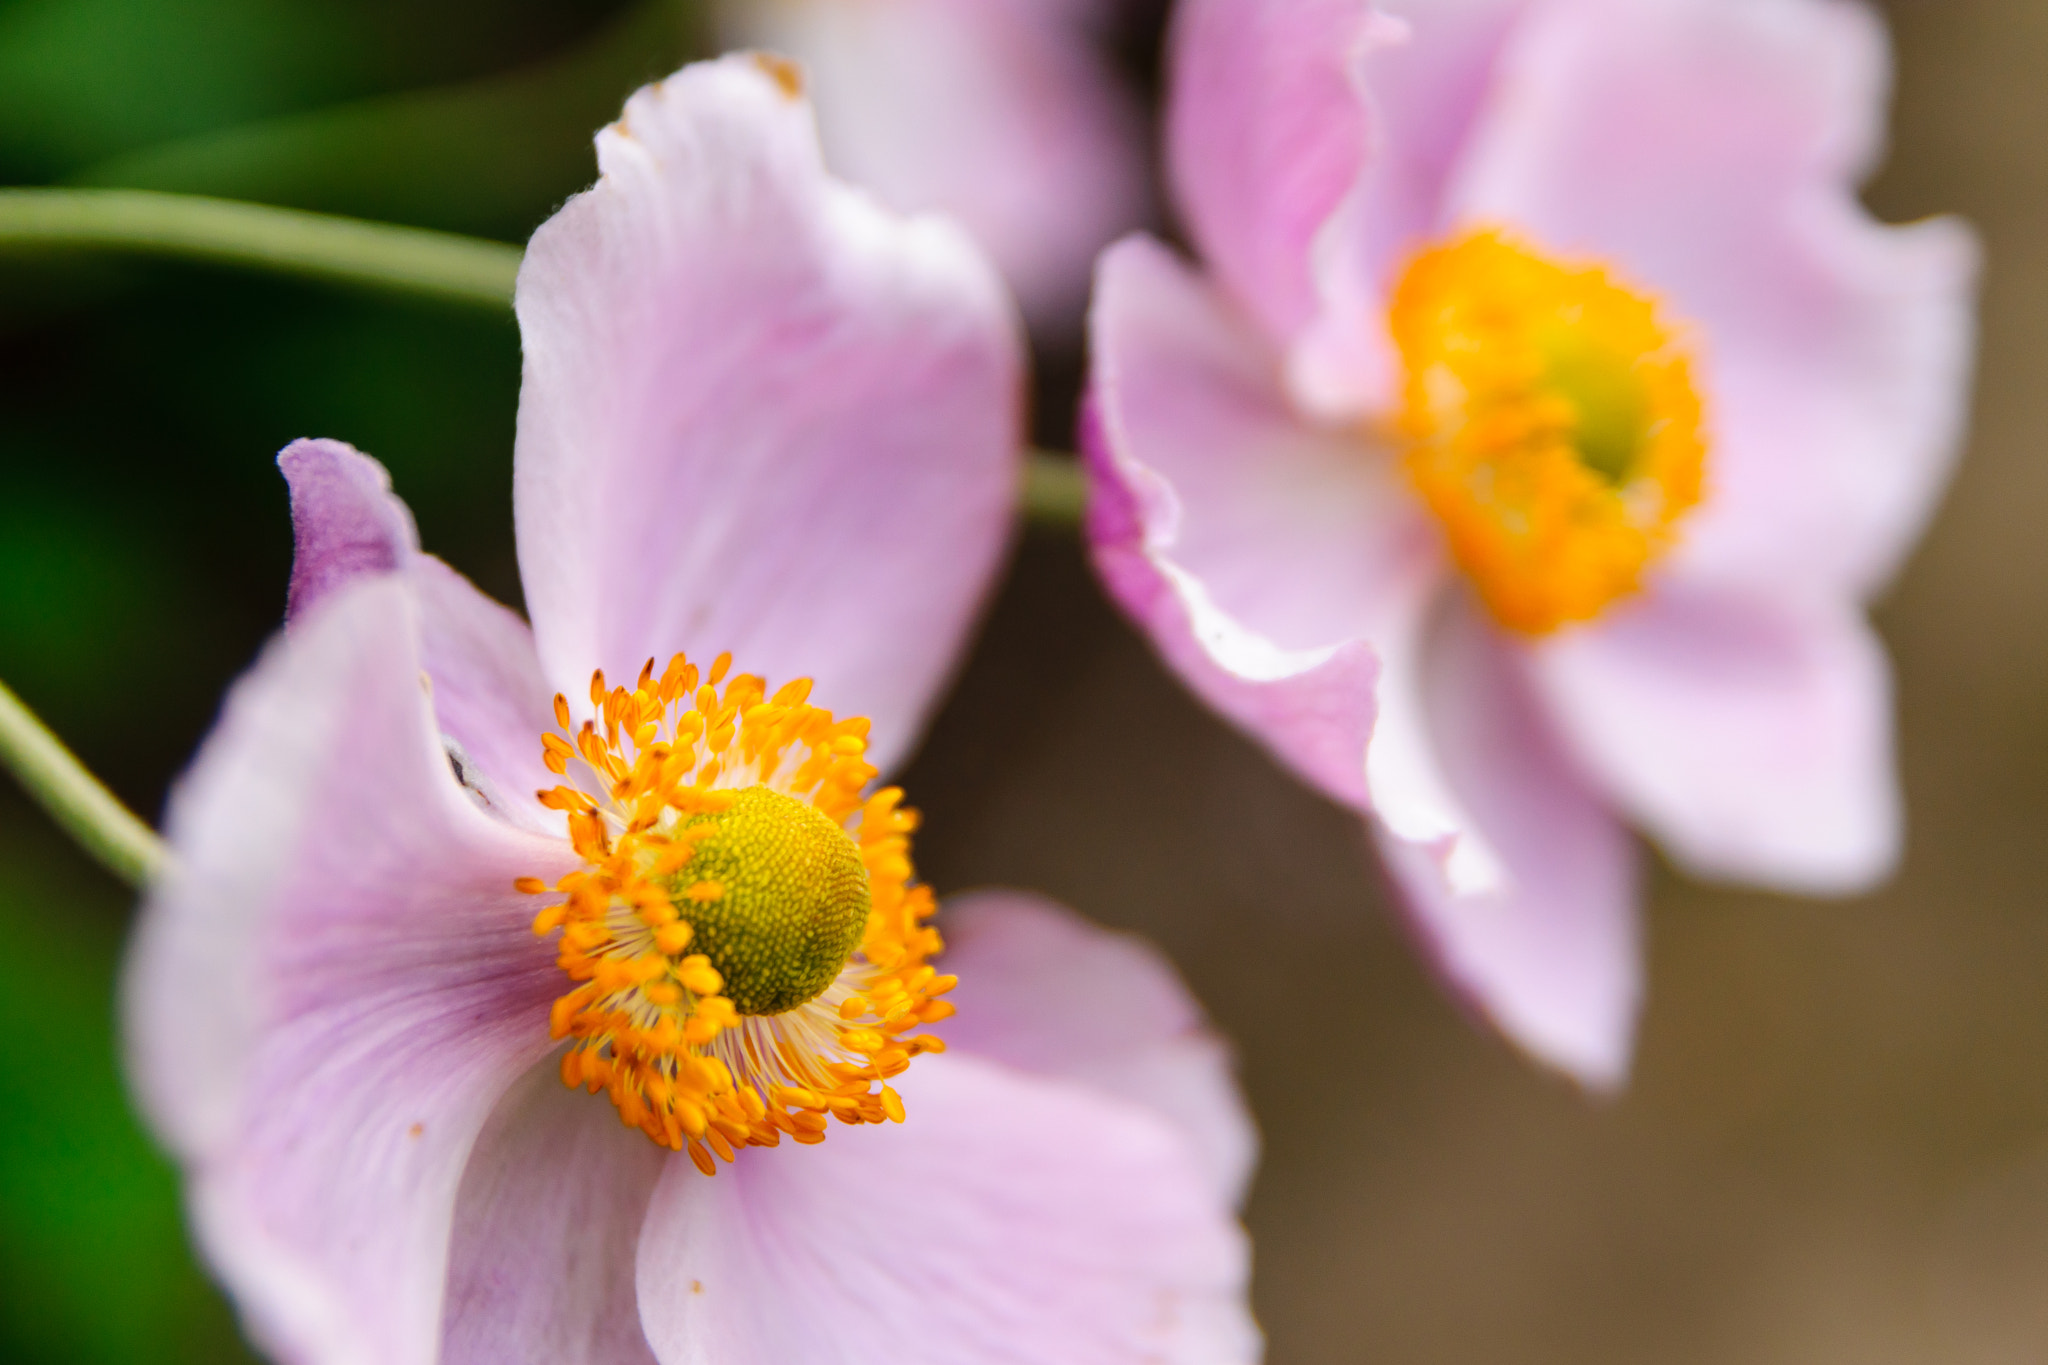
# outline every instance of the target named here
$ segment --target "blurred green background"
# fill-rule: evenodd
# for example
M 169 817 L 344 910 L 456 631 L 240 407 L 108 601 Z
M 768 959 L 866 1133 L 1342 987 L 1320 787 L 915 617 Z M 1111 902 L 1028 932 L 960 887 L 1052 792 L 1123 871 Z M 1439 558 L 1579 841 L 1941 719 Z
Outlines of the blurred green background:
M 1991 248 L 1976 437 L 1944 515 L 1879 619 L 1896 652 L 1913 838 L 1905 874 L 1880 896 L 1845 904 L 1799 902 L 1653 879 L 1651 991 L 1636 1085 L 1615 1103 L 1591 1104 L 1473 1029 L 1424 977 L 1393 923 L 1355 822 L 1309 796 L 1191 703 L 1101 601 L 1071 537 L 1028 536 L 963 679 L 905 782 L 929 818 L 920 863 L 942 891 L 995 881 L 1035 885 L 1165 944 L 1238 1046 L 1268 1155 L 1247 1216 L 1258 1244 L 1257 1300 L 1277 1365 L 1913 1362 L 1979 1365 L 2048 1358 L 2048 539 L 2048 463 L 2038 456 L 2048 410 L 2048 8 L 2035 0 L 1894 0 L 1902 72 L 1893 159 L 1869 197 L 1887 218 L 1957 209 L 1977 221 Z M 206 729 L 220 693 L 279 621 L 290 543 L 275 450 L 301 434 L 345 437 L 386 462 L 433 549 L 515 604 L 508 481 L 518 342 L 508 318 L 184 265 L 49 254 L 0 258 L 0 674 L 148 816 Z M 0 183 L 83 183 L 195 190 L 519 239 L 592 173 L 587 139 L 630 89 L 705 43 L 691 5 L 461 0 L 0 0 Z M 112 1048 L 111 987 L 131 899 L 0 781 L 0 1360 L 233 1361 L 234 1325 L 186 1248 L 173 1178 L 129 1113 Z M 1063 444 L 1076 364 L 1068 337 L 1042 351 L 1041 438 Z M 1134 6 L 1128 48 L 1142 68 L 1154 4 Z
M 240 274 L 100 257 L 0 257 L 0 674 L 139 810 L 151 815 L 209 722 L 221 689 L 277 625 L 291 544 L 273 452 L 298 434 L 344 435 L 390 465 L 430 540 L 496 594 L 516 602 L 508 474 L 519 352 L 510 317 L 371 297 Z M 102 184 L 205 192 L 519 239 L 593 174 L 589 137 L 638 83 L 671 69 L 701 43 L 687 5 L 485 0 L 7 0 L 0 4 L 0 182 Z M 246 1357 L 228 1313 L 187 1250 L 173 1175 L 132 1118 L 114 1057 L 111 988 L 132 898 L 71 850 L 9 782 L 0 781 L 0 1225 L 0 1360 L 57 1362 L 230 1361 Z

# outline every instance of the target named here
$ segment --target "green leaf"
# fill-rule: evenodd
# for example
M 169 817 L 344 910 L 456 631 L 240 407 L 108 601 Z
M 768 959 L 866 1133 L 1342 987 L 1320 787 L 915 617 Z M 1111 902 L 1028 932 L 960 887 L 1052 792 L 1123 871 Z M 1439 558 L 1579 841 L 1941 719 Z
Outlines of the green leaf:
M 134 1119 L 116 1058 L 112 1000 L 120 944 L 121 904 L 103 884 L 59 872 L 47 855 L 12 839 L 0 852 L 0 1038 L 0 1200 L 0 1355 L 11 1361 L 48 1361 L 79 1365 L 147 1360 L 228 1362 L 247 1359 L 224 1303 L 201 1274 L 185 1240 L 176 1175 Z M 28 820 L 11 801 L 3 818 L 18 831 Z

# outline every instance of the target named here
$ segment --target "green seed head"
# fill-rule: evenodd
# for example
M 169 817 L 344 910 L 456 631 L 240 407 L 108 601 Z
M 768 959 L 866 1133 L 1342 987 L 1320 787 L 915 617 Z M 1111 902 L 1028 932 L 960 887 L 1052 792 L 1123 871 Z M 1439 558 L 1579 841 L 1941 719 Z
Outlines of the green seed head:
M 833 982 L 861 942 L 871 905 L 868 879 L 855 842 L 843 829 L 809 804 L 760 785 L 742 790 L 726 811 L 694 817 L 687 826 L 716 825 L 716 832 L 700 838 L 690 863 L 667 884 L 672 901 L 695 929 L 690 951 L 704 953 L 724 979 L 724 993 L 742 1015 L 779 1015 L 817 997 Z M 692 901 L 689 888 L 706 882 L 719 884 L 723 894 L 709 901 Z
M 1561 328 L 1545 339 L 1546 385 L 1566 398 L 1574 409 L 1573 445 L 1583 466 L 1617 488 L 1630 482 L 1649 439 L 1649 393 L 1632 359 L 1573 329 Z

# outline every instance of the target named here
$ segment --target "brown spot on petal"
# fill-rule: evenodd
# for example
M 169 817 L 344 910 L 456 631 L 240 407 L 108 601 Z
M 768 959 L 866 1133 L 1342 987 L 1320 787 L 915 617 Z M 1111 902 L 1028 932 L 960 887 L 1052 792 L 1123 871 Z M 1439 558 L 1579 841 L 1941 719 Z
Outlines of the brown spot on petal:
M 693 1279 L 691 1283 L 691 1292 L 694 1294 L 703 1294 L 704 1288 L 700 1280 Z
M 793 100 L 801 97 L 804 93 L 804 75 L 801 66 L 792 60 L 773 53 L 757 52 L 752 54 L 753 62 L 777 83 L 787 97 Z
M 411 1138 L 417 1139 L 424 1135 L 424 1124 L 416 1122 L 409 1127 L 408 1134 Z

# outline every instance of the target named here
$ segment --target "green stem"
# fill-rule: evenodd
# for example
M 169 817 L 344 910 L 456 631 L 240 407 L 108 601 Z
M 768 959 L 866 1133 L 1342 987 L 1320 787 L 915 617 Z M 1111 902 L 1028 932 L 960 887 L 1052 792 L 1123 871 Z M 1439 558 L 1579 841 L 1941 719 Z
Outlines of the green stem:
M 166 849 L 159 837 L 108 791 L 5 685 L 0 682 L 0 762 L 87 851 L 118 876 L 138 889 L 147 885 L 166 859 Z
M 0 188 L 0 251 L 13 248 L 101 247 L 202 260 L 301 275 L 503 309 L 511 303 L 522 250 L 511 245 L 447 233 L 205 197 L 137 190 Z M 1031 451 L 1022 495 L 1025 514 L 1033 523 L 1053 527 L 1077 526 L 1085 503 L 1085 480 L 1071 457 Z
M 1069 529 L 1079 524 L 1085 509 L 1087 493 L 1086 480 L 1077 460 L 1066 454 L 1035 449 L 1028 452 L 1023 491 L 1023 505 L 1026 518 L 1037 525 Z
M 135 190 L 0 188 L 0 248 L 101 247 L 240 265 L 499 308 L 509 303 L 522 252 L 515 246 L 452 234 L 206 197 Z

